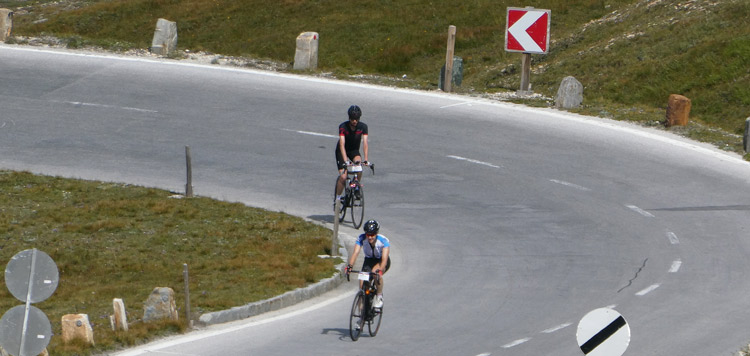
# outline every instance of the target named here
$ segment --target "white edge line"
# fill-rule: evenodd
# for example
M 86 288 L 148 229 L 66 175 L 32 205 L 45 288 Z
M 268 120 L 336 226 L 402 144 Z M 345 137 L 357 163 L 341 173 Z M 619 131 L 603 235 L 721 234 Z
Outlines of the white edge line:
M 516 340 L 510 343 L 504 345 L 501 347 L 508 349 L 506 348 L 511 348 L 520 345 L 532 339 L 530 338 L 524 338 L 522 339 Z
M 646 217 L 652 218 L 656 217 L 654 215 L 634 205 L 626 205 L 628 208 Z
M 326 306 L 339 301 L 343 299 L 352 297 L 353 293 L 341 293 L 339 296 L 329 299 L 317 304 L 308 307 L 265 319 L 244 323 L 234 326 L 217 330 L 213 330 L 205 332 L 197 332 L 194 334 L 188 334 L 177 337 L 173 339 L 155 343 L 151 345 L 145 345 L 120 353 L 112 354 L 118 356 L 134 356 L 147 354 L 170 347 L 200 340 L 257 326 L 289 318 L 309 312 Z
M 671 266 L 668 272 L 670 273 L 674 273 L 678 272 L 681 266 L 682 262 L 681 260 L 677 260 L 673 261 Z
M 656 289 L 661 285 L 657 283 L 658 284 L 654 284 L 636 293 L 635 295 L 639 296 L 643 296 L 651 292 Z

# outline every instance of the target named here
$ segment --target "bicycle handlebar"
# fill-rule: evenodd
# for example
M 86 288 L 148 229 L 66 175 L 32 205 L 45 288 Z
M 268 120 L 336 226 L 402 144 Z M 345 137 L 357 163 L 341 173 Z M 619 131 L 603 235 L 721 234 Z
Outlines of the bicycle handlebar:
M 346 167 L 350 166 L 357 165 L 361 164 L 367 166 L 371 169 L 371 172 L 374 176 L 374 172 L 375 168 L 374 163 L 367 161 L 366 162 L 356 161 L 355 162 L 347 161 Z
M 349 275 L 352 273 L 368 273 L 372 276 L 373 275 L 377 276 L 379 275 L 377 272 L 369 271 L 351 270 L 350 269 L 349 273 L 346 273 L 347 281 L 350 281 Z

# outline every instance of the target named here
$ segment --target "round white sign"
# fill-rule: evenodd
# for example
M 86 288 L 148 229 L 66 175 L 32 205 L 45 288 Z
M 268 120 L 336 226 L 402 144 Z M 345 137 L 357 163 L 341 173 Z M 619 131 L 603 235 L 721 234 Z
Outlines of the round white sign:
M 623 316 L 613 309 L 605 308 L 601 308 L 592 311 L 585 315 L 579 323 L 576 337 L 578 344 L 585 355 L 590 356 L 620 356 L 624 353 L 628 346 L 630 341 L 630 330 L 626 321 Z

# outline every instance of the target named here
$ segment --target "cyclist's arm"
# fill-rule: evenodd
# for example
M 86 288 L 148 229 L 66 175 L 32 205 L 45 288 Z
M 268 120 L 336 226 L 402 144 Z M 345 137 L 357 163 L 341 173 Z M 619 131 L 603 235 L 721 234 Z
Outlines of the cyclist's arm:
M 363 134 L 362 136 L 362 140 L 364 157 L 364 161 L 369 162 L 368 155 L 368 136 L 367 134 Z
M 339 142 L 338 147 L 339 145 L 339 150 L 344 161 L 349 161 L 349 160 L 345 147 L 345 137 L 344 135 L 340 135 L 339 138 Z
M 382 250 L 381 254 L 382 256 L 381 260 L 378 265 L 374 266 L 377 271 L 378 269 L 385 273 L 385 270 L 389 256 L 390 247 L 384 247 Z
M 348 265 L 354 265 L 354 263 L 360 251 L 361 247 L 359 244 L 355 244 L 354 249 L 348 263 Z

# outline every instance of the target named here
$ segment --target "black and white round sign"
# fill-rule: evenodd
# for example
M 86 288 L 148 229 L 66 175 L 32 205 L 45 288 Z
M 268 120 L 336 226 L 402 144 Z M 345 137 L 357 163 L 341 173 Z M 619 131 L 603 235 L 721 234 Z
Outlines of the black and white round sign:
M 613 309 L 605 308 L 601 308 L 592 311 L 585 315 L 579 323 L 577 333 L 577 341 L 583 353 L 588 356 L 620 356 L 624 353 L 628 346 L 630 341 L 630 330 L 626 321 L 623 316 Z

